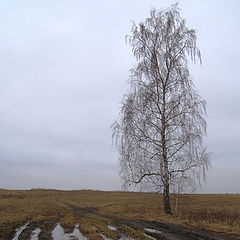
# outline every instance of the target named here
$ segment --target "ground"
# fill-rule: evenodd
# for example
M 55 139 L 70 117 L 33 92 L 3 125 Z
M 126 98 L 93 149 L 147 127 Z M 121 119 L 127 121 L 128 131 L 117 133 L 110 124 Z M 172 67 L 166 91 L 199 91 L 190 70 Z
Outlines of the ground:
M 146 193 L 89 191 L 85 190 L 79 191 L 64 191 L 35 189 L 27 191 L 18 191 L 0 190 L 0 240 L 12 239 L 17 228 L 29 222 L 29 224 L 19 237 L 19 240 L 27 240 L 34 229 L 40 228 L 39 240 L 44 240 L 51 239 L 52 231 L 58 223 L 63 227 L 65 232 L 72 232 L 77 223 L 82 234 L 90 239 L 103 239 L 103 234 L 107 237 L 113 239 L 118 239 L 122 236 L 130 237 L 133 239 L 147 239 L 150 235 L 156 239 L 184 240 L 197 239 L 207 240 L 222 239 L 230 240 L 235 239 L 240 239 L 240 194 L 235 194 L 209 195 L 203 194 L 179 195 L 178 206 L 176 210 L 175 201 L 177 196 L 171 194 L 171 202 L 173 211 L 173 215 L 167 215 L 163 213 L 162 198 L 162 194 Z M 109 226 L 115 226 L 116 230 L 109 229 Z M 145 229 L 155 229 L 155 231 L 148 231 Z

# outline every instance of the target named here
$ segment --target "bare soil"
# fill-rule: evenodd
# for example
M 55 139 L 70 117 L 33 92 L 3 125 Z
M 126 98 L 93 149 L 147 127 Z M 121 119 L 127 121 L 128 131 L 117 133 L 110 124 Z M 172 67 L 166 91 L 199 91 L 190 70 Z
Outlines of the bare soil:
M 176 240 L 234 240 L 236 239 L 228 235 L 216 233 L 209 231 L 203 230 L 196 228 L 192 228 L 180 226 L 179 225 L 169 224 L 153 221 L 137 220 L 121 219 L 111 216 L 98 214 L 98 208 L 79 208 L 75 207 L 73 210 L 77 217 L 81 217 L 88 213 L 94 213 L 98 215 L 102 216 L 106 218 L 110 218 L 114 222 L 115 226 L 120 226 L 123 224 L 131 228 L 145 232 L 146 232 L 146 228 L 150 229 L 154 229 L 163 232 L 160 234 L 147 232 L 147 234 L 157 239 Z M 120 229 L 120 233 L 125 231 Z
M 131 228 L 135 230 L 139 230 L 146 233 L 148 235 L 153 237 L 158 240 L 234 240 L 234 238 L 223 234 L 217 234 L 213 232 L 197 229 L 184 227 L 176 225 L 168 224 L 152 221 L 131 220 L 125 219 L 119 219 L 110 217 L 117 229 L 119 237 L 122 235 L 125 235 L 125 230 L 120 228 L 120 226 L 124 225 Z M 42 229 L 38 237 L 39 240 L 53 240 L 52 236 L 52 232 L 57 223 L 53 222 L 49 222 L 37 223 L 31 222 L 27 227 L 27 228 L 23 230 L 18 239 L 21 240 L 31 240 L 31 235 L 34 229 L 38 228 Z M 90 211 L 91 212 L 96 210 L 90 209 L 75 208 L 74 210 L 77 216 L 82 216 Z M 162 233 L 147 232 L 145 229 L 152 229 L 157 230 Z

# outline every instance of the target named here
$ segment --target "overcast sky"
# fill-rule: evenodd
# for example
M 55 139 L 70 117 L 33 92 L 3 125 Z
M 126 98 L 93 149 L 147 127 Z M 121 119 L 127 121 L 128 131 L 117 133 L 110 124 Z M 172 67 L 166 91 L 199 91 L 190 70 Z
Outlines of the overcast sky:
M 62 0 L 14 1 L 2 0 L 0 4 L 0 181 L 0 188 L 18 189 L 42 188 L 119 190 L 121 187 L 117 150 L 112 146 L 110 126 L 117 117 L 122 96 L 128 87 L 127 82 L 130 68 L 135 64 L 130 48 L 125 43 L 125 35 L 130 33 L 132 21 L 138 23 L 148 17 L 150 8 L 163 9 L 171 5 L 175 1 L 159 0 L 104 0 L 100 1 Z M 218 193 L 233 193 L 240 192 L 240 69 L 240 0 L 212 1 L 202 0 L 196 1 L 179 1 L 182 17 L 187 19 L 187 27 L 197 29 L 198 45 L 202 53 L 203 65 L 190 66 L 195 84 L 202 97 L 208 101 L 208 135 L 207 140 L 209 149 L 212 153 L 212 166 L 206 183 L 201 192 Z

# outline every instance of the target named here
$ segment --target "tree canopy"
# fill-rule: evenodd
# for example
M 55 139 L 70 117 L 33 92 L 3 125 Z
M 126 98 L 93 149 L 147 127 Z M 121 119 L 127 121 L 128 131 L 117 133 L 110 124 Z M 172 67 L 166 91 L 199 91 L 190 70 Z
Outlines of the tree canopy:
M 132 27 L 132 34 L 125 37 L 131 48 L 138 64 L 130 70 L 130 88 L 123 98 L 119 117 L 112 126 L 113 136 L 119 152 L 122 178 L 124 187 L 130 184 L 140 184 L 148 189 L 163 192 L 164 207 L 165 213 L 171 213 L 169 192 L 179 187 L 179 183 L 186 188 L 200 182 L 202 176 L 204 177 L 210 163 L 209 154 L 204 143 L 204 138 L 206 134 L 206 103 L 201 97 L 196 90 L 188 68 L 188 61 L 201 60 L 201 55 L 196 43 L 196 30 L 186 28 L 185 20 L 181 18 L 177 4 L 163 11 L 152 10 L 148 19 L 138 25 L 134 23 Z

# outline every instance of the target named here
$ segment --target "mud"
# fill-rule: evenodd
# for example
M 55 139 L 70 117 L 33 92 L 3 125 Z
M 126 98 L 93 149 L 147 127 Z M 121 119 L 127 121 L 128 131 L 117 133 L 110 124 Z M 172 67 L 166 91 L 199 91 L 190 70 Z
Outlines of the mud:
M 220 234 L 208 231 L 195 228 L 190 228 L 176 225 L 172 224 L 167 224 L 153 221 L 129 220 L 119 220 L 119 222 L 123 223 L 135 229 L 140 229 L 145 230 L 146 228 L 148 229 L 152 229 L 151 233 L 150 231 L 145 231 L 145 234 L 149 235 L 157 239 L 176 240 L 236 240 L 236 238 L 232 236 Z M 155 230 L 155 232 L 152 231 Z
M 172 224 L 168 224 L 154 221 L 134 220 L 124 219 L 120 219 L 112 216 L 99 214 L 97 208 L 79 208 L 75 207 L 74 212 L 78 218 L 88 213 L 93 213 L 100 216 L 105 218 L 109 218 L 115 225 L 115 226 L 119 226 L 119 224 L 124 224 L 128 227 L 135 229 L 138 229 L 144 232 L 147 236 L 152 237 L 156 239 L 167 240 L 237 240 L 234 236 L 227 235 L 213 232 L 196 228 L 190 228 Z M 122 235 L 125 231 L 118 229 Z M 144 230 L 146 229 L 151 229 L 151 232 Z
M 126 232 L 126 228 L 142 232 L 145 236 L 152 240 L 237 240 L 232 236 L 219 234 L 212 232 L 199 229 L 180 226 L 172 224 L 167 224 L 159 222 L 153 221 L 136 220 L 122 219 L 111 216 L 105 215 L 100 214 L 97 208 L 83 208 L 71 207 L 76 217 L 81 218 L 86 214 L 91 213 L 105 218 L 111 220 L 112 225 L 106 224 L 106 227 L 110 230 L 116 232 L 120 240 L 135 239 L 133 238 L 128 237 L 128 232 Z M 46 222 L 38 223 L 32 222 L 26 225 L 25 225 L 16 232 L 15 237 L 11 240 L 59 240 L 68 239 L 75 240 L 88 239 L 83 236 L 79 230 L 79 226 L 77 224 L 71 233 L 67 233 L 65 228 L 65 232 L 58 223 L 54 222 Z M 103 231 L 99 234 L 102 238 L 106 240 L 111 240 L 105 236 Z
M 31 240 L 31 236 L 33 231 L 38 227 L 37 224 L 38 223 L 32 222 L 28 224 L 26 228 L 22 231 L 18 238 L 18 240 Z
M 38 234 L 38 239 L 41 240 L 53 240 L 52 233 L 53 230 L 57 224 L 58 223 L 52 222 L 46 222 L 42 223 L 40 227 L 41 231 L 39 235 Z
M 19 237 L 23 230 L 27 227 L 28 223 L 25 224 L 25 225 L 17 229 L 16 228 L 16 232 L 12 240 L 18 240 Z
M 52 232 L 54 228 L 56 225 L 56 223 L 52 222 L 45 222 L 41 223 L 31 222 L 24 226 L 23 230 L 20 232 L 15 234 L 15 237 L 11 240 L 53 240 L 52 236 Z

